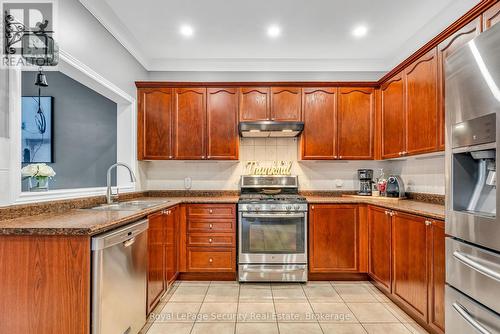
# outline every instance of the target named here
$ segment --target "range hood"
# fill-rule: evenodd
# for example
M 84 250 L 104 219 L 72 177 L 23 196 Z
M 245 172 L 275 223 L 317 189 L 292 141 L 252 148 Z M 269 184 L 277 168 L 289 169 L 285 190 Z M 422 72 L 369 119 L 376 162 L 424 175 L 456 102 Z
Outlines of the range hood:
M 239 122 L 239 132 L 241 137 L 251 137 L 255 138 L 262 137 L 295 137 L 299 135 L 302 131 L 304 127 L 304 122 L 268 121 L 255 121 L 251 122 Z

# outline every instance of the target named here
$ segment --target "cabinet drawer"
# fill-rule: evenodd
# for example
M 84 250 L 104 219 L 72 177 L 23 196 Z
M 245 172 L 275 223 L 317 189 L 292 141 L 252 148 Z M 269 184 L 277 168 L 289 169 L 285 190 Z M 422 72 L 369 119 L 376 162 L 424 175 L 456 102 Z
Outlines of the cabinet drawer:
M 234 272 L 236 265 L 235 248 L 229 248 L 214 249 L 206 248 L 198 248 L 188 247 L 188 271 L 195 272 L 220 271 L 223 272 Z
M 188 246 L 196 246 L 217 247 L 235 247 L 235 235 L 231 233 L 192 233 L 188 235 Z
M 189 205 L 187 208 L 187 214 L 188 218 L 194 217 L 213 218 L 231 218 L 236 219 L 236 205 L 232 204 L 199 204 L 197 205 Z
M 214 220 L 206 219 L 190 219 L 188 222 L 188 232 L 234 232 L 235 228 L 235 219 L 212 219 Z

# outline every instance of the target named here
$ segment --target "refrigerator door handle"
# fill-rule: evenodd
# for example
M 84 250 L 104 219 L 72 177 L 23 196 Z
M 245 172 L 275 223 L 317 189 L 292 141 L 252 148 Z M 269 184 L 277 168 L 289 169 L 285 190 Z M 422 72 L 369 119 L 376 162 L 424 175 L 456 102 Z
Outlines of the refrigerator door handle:
M 482 264 L 477 262 L 472 259 L 467 255 L 463 253 L 458 251 L 453 251 L 453 255 L 457 260 L 461 262 L 465 265 L 479 272 L 484 275 L 489 277 L 499 282 L 500 282 L 500 273 L 492 269 L 487 267 Z
M 493 334 L 489 331 L 481 324 L 472 317 L 467 310 L 467 309 L 457 302 L 453 302 L 452 306 L 461 317 L 466 321 L 475 329 L 480 333 L 483 334 Z

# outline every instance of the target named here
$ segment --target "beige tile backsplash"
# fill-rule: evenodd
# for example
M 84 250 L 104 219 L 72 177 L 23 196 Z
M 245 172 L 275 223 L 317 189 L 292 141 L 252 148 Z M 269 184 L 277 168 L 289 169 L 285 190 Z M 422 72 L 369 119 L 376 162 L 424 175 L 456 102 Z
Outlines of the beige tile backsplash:
M 401 175 L 404 181 L 408 191 L 438 194 L 444 194 L 444 156 L 420 157 L 411 157 L 404 160 L 382 161 L 306 161 L 298 162 L 298 138 L 241 138 L 240 147 L 240 161 L 147 161 L 138 163 L 140 168 L 145 177 L 146 189 L 185 189 L 185 178 L 191 178 L 191 190 L 237 190 L 239 186 L 239 179 L 244 170 L 246 162 L 254 160 L 262 161 L 289 160 L 293 161 L 292 173 L 299 175 L 299 182 L 301 190 L 353 190 L 358 188 L 357 169 L 362 168 L 370 168 L 375 170 L 375 175 L 378 175 L 378 169 L 383 168 L 386 174 L 392 173 Z

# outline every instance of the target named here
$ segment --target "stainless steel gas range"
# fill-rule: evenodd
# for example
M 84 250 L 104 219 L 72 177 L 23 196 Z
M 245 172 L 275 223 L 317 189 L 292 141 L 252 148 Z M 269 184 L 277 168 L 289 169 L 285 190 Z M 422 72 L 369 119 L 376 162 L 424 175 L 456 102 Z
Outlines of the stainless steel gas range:
M 241 193 L 238 205 L 239 221 L 239 250 L 238 254 L 239 274 L 239 281 L 279 281 L 302 282 L 307 281 L 307 211 L 308 207 L 305 198 L 298 194 L 298 181 L 297 176 L 242 176 L 241 183 Z

